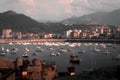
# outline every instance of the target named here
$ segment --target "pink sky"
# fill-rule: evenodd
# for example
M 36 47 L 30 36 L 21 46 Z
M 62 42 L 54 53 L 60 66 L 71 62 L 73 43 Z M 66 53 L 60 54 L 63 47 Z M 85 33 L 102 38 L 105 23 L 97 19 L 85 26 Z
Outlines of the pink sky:
M 119 2 L 120 4 L 120 0 L 114 0 L 116 1 L 112 0 L 0 0 L 0 5 L 1 5 L 0 9 L 1 13 L 8 10 L 13 10 L 19 13 L 22 13 L 31 17 L 35 19 L 42 20 L 60 20 L 74 16 L 80 16 L 88 14 L 99 11 L 111 11 L 115 9 L 119 9 L 120 7 Z

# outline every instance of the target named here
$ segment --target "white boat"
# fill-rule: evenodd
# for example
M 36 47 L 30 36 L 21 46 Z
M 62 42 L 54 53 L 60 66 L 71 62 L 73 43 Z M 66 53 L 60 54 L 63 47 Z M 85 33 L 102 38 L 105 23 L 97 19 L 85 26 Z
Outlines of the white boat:
M 100 49 L 96 48 L 92 51 L 95 52 L 100 52 Z
M 57 54 L 53 53 L 49 56 L 57 56 L 55 55 Z
M 109 55 L 110 53 L 108 50 L 103 53 L 105 55 Z
M 41 48 L 42 47 L 37 46 L 36 52 L 43 52 L 45 50 Z
M 0 52 L 0 56 L 3 56 L 7 53 L 3 52 L 1 54 Z
M 29 49 L 27 48 L 24 49 L 26 50 L 24 51 L 29 52 Z
M 12 45 L 15 44 L 11 42 L 7 44 Z
M 29 54 L 28 56 L 29 52 L 29 49 L 27 48 L 25 48 L 25 50 L 22 56 L 25 57 L 29 57 Z
M 0 56 L 4 56 L 6 54 L 5 51 L 4 47 L 1 47 L 0 52 Z
M 5 51 L 4 47 L 1 47 L 0 49 L 0 53 Z
M 10 53 L 10 50 L 8 49 L 6 49 L 6 53 Z
M 75 44 L 69 44 L 69 47 L 75 47 Z
M 53 57 L 57 56 L 60 56 L 60 54 L 57 50 L 55 53 L 55 51 L 49 56 L 55 56 Z
M 65 49 L 59 49 L 57 50 L 61 53 L 67 53 L 69 51 Z
M 110 43 L 105 46 L 107 47 L 112 47 L 112 43 L 111 45 Z
M 30 56 L 26 53 L 25 52 L 22 56 L 26 58 Z
M 106 48 L 106 45 L 103 43 L 101 43 L 101 46 L 104 48 Z

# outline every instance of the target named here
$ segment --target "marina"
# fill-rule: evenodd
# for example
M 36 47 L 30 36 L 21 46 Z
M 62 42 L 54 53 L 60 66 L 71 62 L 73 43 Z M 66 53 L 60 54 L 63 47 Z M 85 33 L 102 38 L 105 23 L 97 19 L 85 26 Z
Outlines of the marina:
M 16 59 L 18 57 L 22 57 L 24 59 L 28 58 L 27 59 L 31 60 L 35 58 L 37 58 L 43 61 L 55 61 L 57 68 L 58 72 L 62 72 L 67 71 L 67 67 L 72 66 L 76 67 L 75 68 L 75 72 L 76 74 L 80 74 L 82 71 L 87 70 L 92 70 L 97 69 L 103 67 L 111 66 L 120 65 L 120 56 L 119 58 L 120 52 L 120 46 L 119 44 L 105 43 L 83 43 L 77 42 L 79 43 L 60 42 L 44 42 L 40 43 L 18 43 L 0 44 L 1 50 L 3 47 L 5 52 L 3 57 L 2 52 L 0 52 L 1 55 L 0 56 L 1 58 Z M 15 51 L 13 55 L 13 52 L 11 55 L 11 53 L 14 48 Z M 75 56 L 71 57 L 70 56 L 74 53 Z M 74 63 L 80 63 L 78 64 L 72 64 Z M 75 60 L 77 61 L 74 61 Z

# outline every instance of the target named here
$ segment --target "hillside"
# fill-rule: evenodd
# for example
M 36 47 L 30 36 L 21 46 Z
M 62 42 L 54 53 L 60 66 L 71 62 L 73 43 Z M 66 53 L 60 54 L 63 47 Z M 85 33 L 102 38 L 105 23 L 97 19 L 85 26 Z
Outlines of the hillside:
M 110 12 L 98 12 L 86 15 L 79 17 L 77 17 L 66 19 L 62 21 L 61 22 L 61 23 L 66 24 L 99 24 L 112 25 L 119 25 L 120 23 L 120 14 L 119 16 L 120 12 L 120 9 Z
M 44 24 L 38 22 L 27 16 L 23 14 L 18 14 L 18 13 L 11 10 L 3 13 L 0 13 L 0 31 L 5 28 L 10 28 L 14 30 L 12 31 L 20 31 L 25 33 L 26 32 L 39 32 L 44 31 L 44 26 L 43 28 Z
M 83 29 L 89 27 L 88 25 L 83 25 L 86 24 L 109 24 L 109 22 L 112 24 L 116 24 L 116 25 L 120 23 L 120 18 L 118 14 L 119 13 L 120 15 L 120 10 L 114 11 L 110 13 L 108 13 L 100 12 L 87 15 L 85 15 L 81 17 L 75 17 L 64 20 L 60 22 L 46 23 L 42 23 L 35 20 L 23 14 L 20 14 L 14 11 L 10 10 L 11 11 L 5 11 L 7 12 L 0 13 L 0 36 L 2 33 L 1 34 L 2 30 L 2 29 L 9 28 L 10 28 L 15 32 L 19 32 L 19 31 L 23 33 L 31 33 L 29 32 L 38 33 L 62 33 L 67 30 L 72 29 Z M 74 24 L 72 25 L 63 25 L 65 24 Z
M 35 20 L 34 20 L 31 18 L 23 14 L 20 14 L 14 11 L 11 10 L 3 13 L 0 13 L 0 32 L 2 32 L 2 29 L 9 28 L 10 28 L 14 31 L 18 31 L 17 32 L 19 31 L 23 33 L 31 32 L 36 33 L 62 33 L 67 30 L 72 29 L 80 29 L 84 27 L 86 25 L 65 25 L 61 23 L 57 22 L 49 23 L 42 23 L 38 22 Z

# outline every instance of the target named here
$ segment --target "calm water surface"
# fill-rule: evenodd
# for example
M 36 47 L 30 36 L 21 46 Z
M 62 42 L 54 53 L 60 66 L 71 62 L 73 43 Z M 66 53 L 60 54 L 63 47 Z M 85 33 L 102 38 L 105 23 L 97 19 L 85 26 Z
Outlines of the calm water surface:
M 6 56 L 0 56 L 0 57 L 4 58 L 15 59 L 18 57 L 22 57 L 23 54 L 25 50 L 23 49 L 28 48 L 30 50 L 29 55 L 29 60 L 31 60 L 35 58 L 37 58 L 41 60 L 50 61 L 55 61 L 57 66 L 57 68 L 59 72 L 63 71 L 67 71 L 67 67 L 70 66 L 75 66 L 75 70 L 78 75 L 81 71 L 88 69 L 95 69 L 108 66 L 112 66 L 120 64 L 120 60 L 112 60 L 112 57 L 116 56 L 120 54 L 120 45 L 116 44 L 111 44 L 112 45 L 104 48 L 103 44 L 102 43 L 75 43 L 75 46 L 63 45 L 65 46 L 61 45 L 53 45 L 49 46 L 43 45 L 39 45 L 43 50 L 43 52 L 37 52 L 39 53 L 35 56 L 31 54 L 34 53 L 36 49 L 37 51 L 37 46 L 36 44 L 22 45 L 15 44 L 11 45 L 7 44 L 0 44 L 0 47 L 4 47 L 5 49 L 9 49 L 9 50 L 13 48 L 15 46 L 17 48 L 18 48 L 17 54 L 10 54 L 8 53 L 4 55 Z M 61 56 L 57 56 L 55 57 L 49 56 L 54 52 L 52 51 L 57 51 L 59 49 L 70 50 L 74 51 L 74 54 L 78 56 L 81 60 L 80 64 L 73 64 L 69 62 L 69 59 L 71 52 L 64 52 L 59 55 Z M 109 55 L 106 55 L 103 53 L 107 51 L 111 52 L 110 53 Z M 96 48 L 100 50 L 101 51 L 96 52 L 93 50 Z M 85 51 L 85 52 L 80 54 L 79 52 L 81 51 Z M 110 44 L 105 44 L 104 44 L 105 46 Z M 51 48 L 54 50 L 49 50 Z

